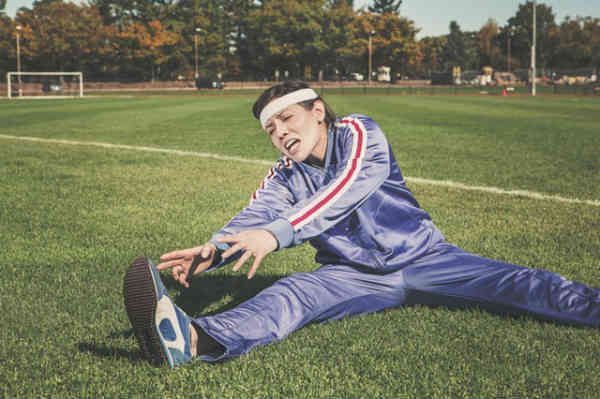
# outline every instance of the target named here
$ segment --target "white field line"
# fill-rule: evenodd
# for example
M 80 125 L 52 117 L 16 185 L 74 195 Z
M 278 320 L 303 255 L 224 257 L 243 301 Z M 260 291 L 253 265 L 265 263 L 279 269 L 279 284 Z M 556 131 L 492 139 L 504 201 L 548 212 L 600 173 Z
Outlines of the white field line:
M 96 142 L 78 141 L 54 139 L 47 139 L 32 137 L 4 135 L 0 134 L 0 138 L 4 139 L 66 145 L 85 146 L 90 146 L 113 149 L 161 153 L 170 154 L 181 156 L 191 156 L 203 158 L 208 158 L 226 161 L 231 161 L 270 166 L 274 165 L 274 161 L 254 159 L 210 153 L 185 151 L 152 147 L 126 145 Z M 406 177 L 407 181 L 418 184 L 449 187 L 454 189 L 470 191 L 476 191 L 499 195 L 503 195 L 523 197 L 538 200 L 543 200 L 574 204 L 578 204 L 596 206 L 600 206 L 600 200 L 589 200 L 574 198 L 569 198 L 556 195 L 551 195 L 525 190 L 506 190 L 501 188 L 486 186 L 474 186 L 448 180 L 444 181 L 427 179 L 415 177 Z
M 182 156 L 192 156 L 204 158 L 211 158 L 220 160 L 241 162 L 255 164 L 272 166 L 274 162 L 231 156 L 210 153 L 198 152 L 193 152 L 177 150 L 152 147 L 136 146 L 96 142 L 63 140 L 57 139 L 46 139 L 33 137 L 4 135 L 0 134 L 0 138 L 44 143 L 70 145 L 81 146 L 92 146 L 112 149 L 129 150 L 133 151 L 152 152 L 171 154 Z
M 589 200 L 574 198 L 569 198 L 556 195 L 545 194 L 526 190 L 510 190 L 489 186 L 473 186 L 461 183 L 445 180 L 445 181 L 425 179 L 424 178 L 406 177 L 406 180 L 414 183 L 427 185 L 442 186 L 450 187 L 454 189 L 483 192 L 492 194 L 514 196 L 530 198 L 530 199 L 543 200 L 575 204 L 582 204 L 596 206 L 600 206 L 600 200 Z

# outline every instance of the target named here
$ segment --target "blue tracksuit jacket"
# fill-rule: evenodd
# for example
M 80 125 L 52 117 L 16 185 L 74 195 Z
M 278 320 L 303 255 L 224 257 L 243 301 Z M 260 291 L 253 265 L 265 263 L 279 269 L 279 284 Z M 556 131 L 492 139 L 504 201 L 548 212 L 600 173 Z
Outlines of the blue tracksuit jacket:
M 213 238 L 254 228 L 264 228 L 274 233 L 281 248 L 298 245 L 308 240 L 317 250 L 316 261 L 322 264 L 330 263 L 363 266 L 385 272 L 396 270 L 420 258 L 436 244 L 443 240 L 443 236 L 432 222 L 430 217 L 419 205 L 407 186 L 384 134 L 373 120 L 361 115 L 351 115 L 338 121 L 328 132 L 328 144 L 324 168 L 319 168 L 303 163 L 296 163 L 286 157 L 281 158 L 269 172 L 259 188 L 253 195 L 250 205 L 236 216 Z

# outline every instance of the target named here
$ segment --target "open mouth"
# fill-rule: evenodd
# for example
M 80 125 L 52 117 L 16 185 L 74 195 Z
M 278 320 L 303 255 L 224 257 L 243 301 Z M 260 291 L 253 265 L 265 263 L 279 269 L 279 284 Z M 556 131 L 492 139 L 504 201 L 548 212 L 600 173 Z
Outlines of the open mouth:
M 300 140 L 296 139 L 291 139 L 285 143 L 284 147 L 288 152 L 292 153 L 300 142 Z

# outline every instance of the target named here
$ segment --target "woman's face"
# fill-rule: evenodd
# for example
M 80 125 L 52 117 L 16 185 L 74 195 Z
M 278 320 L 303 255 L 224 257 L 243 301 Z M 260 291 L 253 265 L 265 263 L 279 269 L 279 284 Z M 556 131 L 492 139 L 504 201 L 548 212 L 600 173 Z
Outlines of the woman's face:
M 322 161 L 325 156 L 327 140 L 327 128 L 324 122 L 325 113 L 324 104 L 320 101 L 315 101 L 311 110 L 307 110 L 303 106 L 296 104 L 291 105 L 273 116 L 267 123 L 265 129 L 275 147 L 282 153 L 297 162 L 301 162 L 307 159 L 311 155 Z

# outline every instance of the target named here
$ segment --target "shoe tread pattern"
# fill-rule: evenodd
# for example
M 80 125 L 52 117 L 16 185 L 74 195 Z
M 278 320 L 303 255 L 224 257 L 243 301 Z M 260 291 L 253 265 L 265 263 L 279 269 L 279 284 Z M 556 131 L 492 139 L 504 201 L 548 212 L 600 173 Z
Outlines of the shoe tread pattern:
M 141 349 L 145 357 L 152 363 L 158 365 L 166 364 L 168 361 L 162 347 L 161 342 L 155 327 L 155 315 L 157 303 L 156 291 L 154 285 L 152 274 L 147 258 L 143 257 L 138 257 L 132 263 L 126 273 L 124 281 L 124 299 L 126 311 Z

